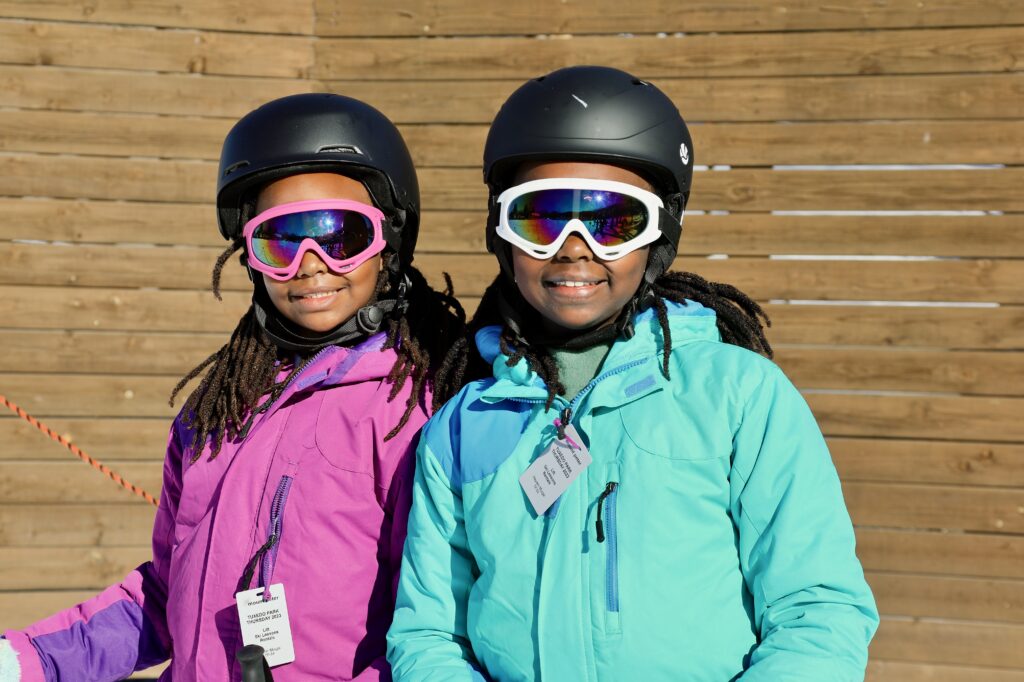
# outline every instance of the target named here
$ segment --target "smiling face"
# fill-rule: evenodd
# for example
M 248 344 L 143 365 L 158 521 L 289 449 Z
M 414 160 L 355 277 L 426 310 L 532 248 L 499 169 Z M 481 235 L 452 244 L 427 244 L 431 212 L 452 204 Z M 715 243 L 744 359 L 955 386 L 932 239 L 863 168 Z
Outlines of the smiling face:
M 526 301 L 543 316 L 548 333 L 564 335 L 577 331 L 603 327 L 613 323 L 621 310 L 639 288 L 645 270 L 649 248 L 644 247 L 615 260 L 608 261 L 597 258 L 578 234 L 570 234 L 555 255 L 549 259 L 536 259 L 518 248 L 512 247 L 512 261 L 517 287 Z M 579 178 L 609 180 L 628 183 L 652 192 L 652 186 L 636 173 L 620 167 L 601 163 L 579 162 L 547 162 L 524 165 L 513 180 L 517 184 L 529 181 L 550 178 Z
M 285 318 L 302 328 L 314 333 L 325 333 L 345 322 L 372 299 L 382 263 L 381 255 L 377 254 L 353 270 L 343 274 L 332 273 L 315 252 L 307 251 L 302 255 L 299 268 L 293 279 L 282 282 L 261 274 L 272 303 Z M 344 176 L 328 173 L 306 173 L 287 177 L 271 183 L 260 192 L 256 209 L 257 213 L 282 204 L 313 199 L 348 199 L 372 205 L 372 201 L 364 185 L 358 181 Z

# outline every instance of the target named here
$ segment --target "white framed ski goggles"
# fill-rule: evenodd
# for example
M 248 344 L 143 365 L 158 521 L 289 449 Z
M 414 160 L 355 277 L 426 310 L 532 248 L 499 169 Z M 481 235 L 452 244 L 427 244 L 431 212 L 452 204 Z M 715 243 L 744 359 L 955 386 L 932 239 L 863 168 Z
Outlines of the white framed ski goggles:
M 615 260 L 656 241 L 661 234 L 659 226 L 660 210 L 665 206 L 659 196 L 630 184 L 604 180 L 573 178 L 552 178 L 526 182 L 507 189 L 498 196 L 499 219 L 495 234 L 537 259 L 551 258 L 557 253 L 569 234 L 576 233 L 585 241 L 594 255 L 603 260 Z
M 299 201 L 283 204 L 262 212 L 246 223 L 243 230 L 248 256 L 247 262 L 250 267 L 280 281 L 287 281 L 297 274 L 304 252 L 313 251 L 333 272 L 341 274 L 351 271 L 385 248 L 382 225 L 385 215 L 376 207 L 350 200 L 336 199 Z

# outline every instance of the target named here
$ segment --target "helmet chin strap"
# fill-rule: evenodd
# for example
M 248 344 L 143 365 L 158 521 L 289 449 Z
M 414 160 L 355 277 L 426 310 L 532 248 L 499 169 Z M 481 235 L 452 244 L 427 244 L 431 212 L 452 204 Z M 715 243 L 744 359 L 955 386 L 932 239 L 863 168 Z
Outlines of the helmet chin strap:
M 376 300 L 361 308 L 350 318 L 333 329 L 320 334 L 311 333 L 283 317 L 270 300 L 260 277 L 254 278 L 254 291 L 252 301 L 257 321 L 268 337 L 275 345 L 284 350 L 303 353 L 314 352 L 331 345 L 349 345 L 379 332 L 386 318 L 396 310 L 404 312 L 409 304 L 405 298 L 406 292 L 411 283 L 406 275 L 402 275 L 397 297 Z

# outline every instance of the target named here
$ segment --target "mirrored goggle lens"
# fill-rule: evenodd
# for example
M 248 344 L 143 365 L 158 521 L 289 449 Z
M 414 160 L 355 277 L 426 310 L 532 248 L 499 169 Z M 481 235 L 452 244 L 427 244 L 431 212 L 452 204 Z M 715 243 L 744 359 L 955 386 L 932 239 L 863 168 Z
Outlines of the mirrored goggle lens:
M 580 189 L 546 189 L 527 193 L 516 198 L 509 204 L 507 221 L 511 230 L 524 239 L 539 246 L 546 246 L 557 240 L 566 224 L 573 219 L 579 219 L 597 243 L 603 246 L 613 247 L 627 242 L 637 237 L 648 223 L 649 213 L 642 201 L 629 195 L 613 191 Z
M 355 211 L 336 209 L 326 209 L 283 215 L 269 219 L 255 228 L 252 235 L 252 251 L 257 260 L 273 268 L 287 268 L 293 261 L 303 240 L 309 238 L 315 240 L 328 256 L 339 261 L 352 258 L 368 248 L 373 241 L 374 233 L 372 221 L 368 216 Z

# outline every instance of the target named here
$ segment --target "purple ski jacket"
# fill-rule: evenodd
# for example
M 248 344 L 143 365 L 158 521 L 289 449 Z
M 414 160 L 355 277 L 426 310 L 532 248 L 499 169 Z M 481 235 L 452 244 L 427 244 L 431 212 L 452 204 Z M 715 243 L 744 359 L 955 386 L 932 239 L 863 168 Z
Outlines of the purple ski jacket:
M 138 670 L 172 659 L 161 680 L 238 680 L 240 675 L 234 652 L 242 645 L 235 594 L 247 565 L 275 529 L 279 540 L 259 560 L 250 586 L 284 583 L 296 660 L 273 669 L 275 682 L 322 680 L 391 680 L 385 651 L 408 516 L 414 451 L 419 431 L 427 416 L 423 405 L 416 407 L 403 431 L 386 443 L 383 439 L 403 415 L 411 381 L 393 401 L 386 400 L 392 385 L 384 381 L 396 358 L 393 350 L 380 350 L 385 337 L 379 334 L 355 348 L 330 347 L 320 352 L 293 380 L 270 409 L 258 416 L 244 440 L 226 441 L 215 460 L 205 452 L 192 464 L 189 449 L 191 434 L 178 417 L 171 430 L 163 474 L 163 488 L 152 536 L 153 558 L 92 599 L 21 630 L 3 633 L 17 654 L 23 681 L 119 680 Z

